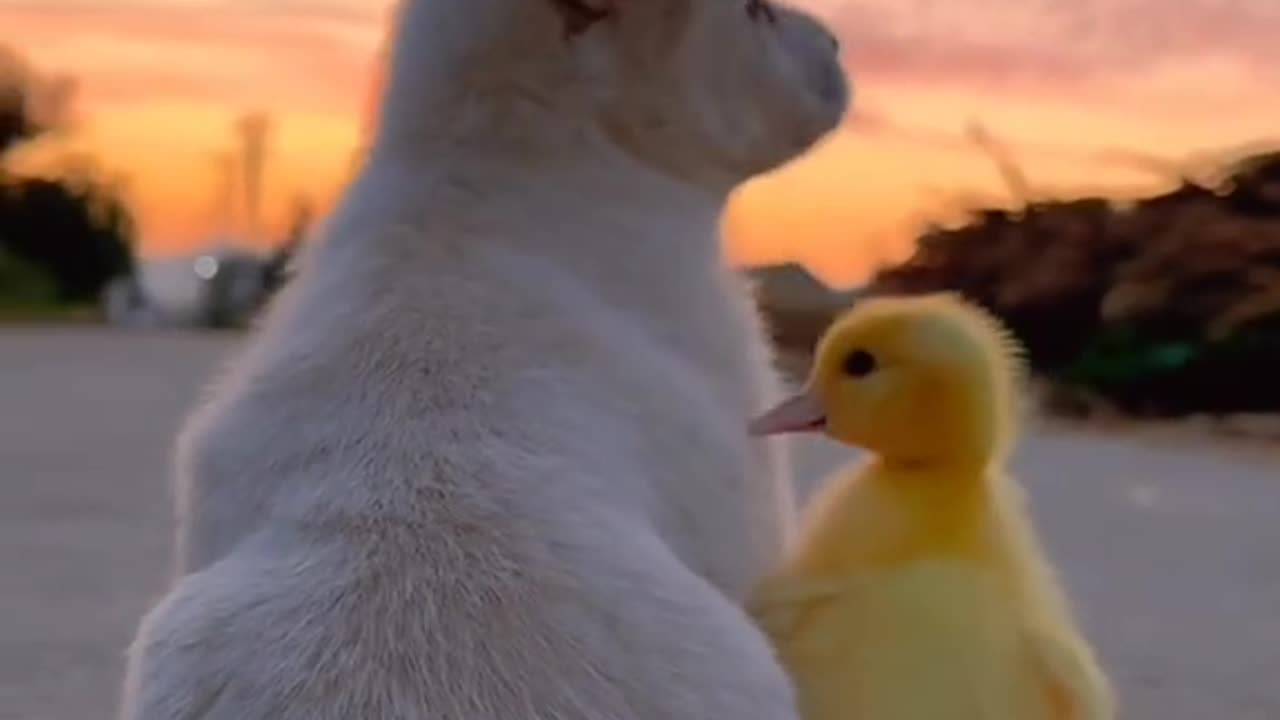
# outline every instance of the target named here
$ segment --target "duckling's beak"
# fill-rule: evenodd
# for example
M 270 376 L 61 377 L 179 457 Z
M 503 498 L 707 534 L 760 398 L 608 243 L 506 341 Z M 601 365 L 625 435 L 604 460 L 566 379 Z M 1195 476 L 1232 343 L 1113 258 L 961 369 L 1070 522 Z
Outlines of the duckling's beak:
M 781 403 L 753 420 L 748 427 L 751 435 L 762 436 L 790 433 L 811 432 L 822 432 L 826 425 L 826 414 L 821 402 L 812 391 L 805 390 Z

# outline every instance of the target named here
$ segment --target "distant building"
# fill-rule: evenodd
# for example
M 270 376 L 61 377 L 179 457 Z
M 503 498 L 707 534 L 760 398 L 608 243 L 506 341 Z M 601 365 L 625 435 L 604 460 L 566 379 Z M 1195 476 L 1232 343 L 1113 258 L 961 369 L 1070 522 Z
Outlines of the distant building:
M 753 268 L 747 273 L 755 281 L 757 299 L 769 323 L 775 341 L 784 348 L 808 351 L 836 314 L 850 307 L 863 290 L 838 291 L 831 288 L 798 263 L 787 263 Z
M 762 305 L 771 308 L 788 311 L 838 311 L 848 308 L 862 292 L 861 288 L 846 290 L 835 290 L 819 279 L 800 263 L 790 262 L 753 268 L 747 272 L 757 284 L 757 296 Z
M 265 299 L 268 263 L 266 258 L 242 248 L 242 243 L 218 238 L 197 254 L 141 260 L 134 275 L 117 278 L 105 292 L 103 300 L 108 322 L 119 325 L 159 325 L 213 327 L 226 327 L 240 325 Z

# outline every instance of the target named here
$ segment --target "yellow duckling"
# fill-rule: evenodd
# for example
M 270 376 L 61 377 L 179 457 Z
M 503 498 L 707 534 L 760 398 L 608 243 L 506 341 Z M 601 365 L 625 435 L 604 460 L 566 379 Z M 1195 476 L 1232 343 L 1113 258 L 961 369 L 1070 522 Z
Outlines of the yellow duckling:
M 804 391 L 752 422 L 755 434 L 815 431 L 868 450 L 874 457 L 862 467 L 841 473 L 819 494 L 790 560 L 757 588 L 750 606 L 795 679 L 805 720 L 1100 720 L 1115 717 L 1113 695 L 1091 648 L 1076 628 L 1068 604 L 1038 541 L 1014 480 L 1003 471 L 1018 421 L 1016 407 L 1022 368 L 1019 347 L 991 316 L 951 294 L 867 300 L 836 322 L 819 343 L 815 366 Z

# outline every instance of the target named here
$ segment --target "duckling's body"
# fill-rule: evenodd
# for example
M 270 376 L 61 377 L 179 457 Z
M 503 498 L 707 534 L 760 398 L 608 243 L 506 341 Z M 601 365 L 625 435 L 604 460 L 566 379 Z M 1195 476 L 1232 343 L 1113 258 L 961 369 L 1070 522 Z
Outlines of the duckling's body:
M 875 456 L 863 466 L 839 473 L 819 494 L 790 560 L 756 590 L 752 608 L 795 680 L 805 720 L 1098 720 L 1114 716 L 1110 691 L 1090 648 L 1076 629 L 1064 597 L 1030 523 L 1017 484 L 1000 469 L 1013 432 L 1017 364 L 1011 344 L 988 317 L 950 295 L 919 298 L 870 300 L 841 320 L 824 339 L 807 392 L 762 420 L 763 432 L 820 428 L 835 438 L 866 447 Z

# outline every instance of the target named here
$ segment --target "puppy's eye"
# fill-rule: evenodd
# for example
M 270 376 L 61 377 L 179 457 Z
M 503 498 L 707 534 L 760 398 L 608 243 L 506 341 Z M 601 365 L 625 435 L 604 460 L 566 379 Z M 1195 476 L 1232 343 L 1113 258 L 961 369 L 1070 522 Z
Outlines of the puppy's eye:
M 842 367 L 844 374 L 854 377 L 865 377 L 874 371 L 877 366 L 876 358 L 870 353 L 864 350 L 858 349 L 853 351 L 845 357 Z
M 746 0 L 745 7 L 746 12 L 749 18 L 756 22 L 766 22 L 770 24 L 776 24 L 778 19 L 776 11 L 767 0 Z

